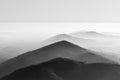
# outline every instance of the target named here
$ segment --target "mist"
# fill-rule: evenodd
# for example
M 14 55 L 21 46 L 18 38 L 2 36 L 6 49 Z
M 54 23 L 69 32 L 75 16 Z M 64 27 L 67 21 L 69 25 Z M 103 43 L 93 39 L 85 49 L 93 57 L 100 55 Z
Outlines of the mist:
M 69 34 L 76 37 L 80 38 L 94 40 L 89 44 L 84 44 L 83 46 L 92 50 L 109 53 L 110 54 L 115 54 L 119 55 L 120 49 L 119 50 L 120 44 L 120 39 L 119 26 L 120 24 L 118 23 L 39 23 L 35 22 L 37 23 L 0 23 L 1 27 L 0 25 L 0 52 L 1 50 L 0 56 L 4 56 L 3 57 L 8 59 L 24 53 L 38 48 L 40 47 L 41 42 L 47 39 L 56 35 L 63 34 Z M 88 33 L 89 34 L 85 34 L 83 33 L 87 32 L 90 31 L 94 31 L 96 32 L 95 36 L 94 34 L 92 35 Z M 99 35 L 96 35 L 97 34 Z

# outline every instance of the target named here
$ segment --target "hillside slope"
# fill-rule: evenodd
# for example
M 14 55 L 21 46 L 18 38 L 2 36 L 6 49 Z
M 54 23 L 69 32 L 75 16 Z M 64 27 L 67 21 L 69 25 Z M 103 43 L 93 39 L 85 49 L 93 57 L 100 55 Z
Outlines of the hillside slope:
M 80 62 L 66 58 L 63 58 L 60 57 L 53 59 L 43 63 L 36 65 L 31 66 L 17 70 L 11 74 L 1 79 L 0 80 L 119 80 L 120 78 L 120 65 L 115 64 L 101 63 L 94 63 L 88 64 L 81 62 Z
M 0 65 L 0 78 L 12 72 L 21 68 L 22 68 L 32 65 L 39 64 L 46 61 L 53 59 L 57 57 L 67 58 L 75 60 L 84 62 L 89 63 L 104 63 L 102 62 L 106 63 L 110 63 L 115 62 L 111 59 L 113 58 L 106 59 L 108 58 L 104 57 L 104 54 L 102 54 L 88 50 L 74 43 L 75 41 L 76 43 L 76 38 L 74 38 L 74 39 L 69 36 L 69 37 L 65 35 L 62 35 L 49 39 L 46 41 L 45 42 L 44 46 L 40 48 L 23 54 L 16 57 L 5 62 Z

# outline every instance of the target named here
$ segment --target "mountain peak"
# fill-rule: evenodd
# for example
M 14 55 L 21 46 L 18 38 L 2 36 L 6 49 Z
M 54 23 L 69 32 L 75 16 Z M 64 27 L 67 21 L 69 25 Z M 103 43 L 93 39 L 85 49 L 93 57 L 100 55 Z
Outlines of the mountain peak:
M 96 34 L 100 34 L 98 32 L 94 31 L 88 31 L 85 33 Z
M 55 36 L 55 37 L 59 39 L 63 39 L 63 40 L 67 38 L 69 38 L 73 37 L 68 34 L 60 34 Z
M 82 31 L 73 33 L 71 34 L 75 36 L 80 36 L 87 37 L 85 36 L 89 37 L 94 36 L 92 37 L 98 36 L 96 37 L 101 37 L 106 36 L 104 34 L 94 31 Z
M 94 31 L 84 31 L 82 32 L 83 31 L 77 33 L 89 34 L 101 34 L 101 33 Z
M 66 40 L 62 40 L 53 44 L 63 44 L 65 45 L 74 44 Z
M 55 48 L 56 49 L 61 48 L 61 49 L 74 48 L 78 48 L 84 50 L 85 50 L 85 49 L 67 40 L 61 40 L 52 44 L 50 44 L 46 46 L 43 47 L 43 49 L 51 49 Z M 38 50 L 39 50 L 39 49 L 38 48 Z
M 77 62 L 77 61 L 67 58 L 62 57 L 59 57 L 55 58 L 47 62 L 61 63 L 72 62 Z

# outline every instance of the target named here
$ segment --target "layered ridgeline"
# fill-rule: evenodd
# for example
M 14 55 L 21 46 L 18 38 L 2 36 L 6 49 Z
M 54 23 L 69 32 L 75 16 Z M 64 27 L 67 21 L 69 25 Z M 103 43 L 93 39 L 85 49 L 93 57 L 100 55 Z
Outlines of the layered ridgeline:
M 97 42 L 92 42 L 93 45 L 89 45 L 89 44 L 85 46 L 90 49 L 99 52 L 97 51 L 101 52 L 108 53 L 108 54 L 118 56 L 116 57 L 117 59 L 120 58 L 120 53 L 119 55 L 120 49 L 119 50 L 120 44 L 120 36 L 118 33 L 117 35 L 112 33 L 103 33 L 92 31 L 81 31 L 79 32 L 71 33 L 71 35 L 78 38 L 91 39 L 94 41 L 95 41 Z
M 1 79 L 0 80 L 120 80 L 120 65 L 116 64 L 104 63 L 92 63 L 88 64 L 81 62 L 73 60 L 67 58 L 63 58 L 59 57 L 60 58 L 55 58 L 51 60 L 44 62 L 40 64 L 30 66 L 17 70 L 14 72 L 5 77 L 4 77 Z
M 68 35 L 62 34 L 63 35 L 58 35 L 49 39 L 46 40 L 41 43 L 41 47 L 40 48 L 23 54 L 9 60 L 5 62 L 0 65 L 0 78 L 1 78 L 7 75 L 12 73 L 13 72 L 22 68 L 24 68 L 32 65 L 36 65 L 50 60 L 58 57 L 66 58 L 74 60 L 83 62 L 88 63 L 117 63 L 119 63 L 112 58 L 112 57 L 102 53 L 91 51 L 80 46 L 79 44 L 81 43 L 82 46 L 84 40 L 84 43 L 89 43 L 92 41 L 88 39 L 83 39 L 72 37 Z
M 120 36 L 118 40 L 118 36 L 114 36 L 101 33 L 93 31 L 80 31 L 78 32 L 72 33 L 68 35 L 64 34 L 58 36 L 58 35 L 53 38 L 47 39 L 46 41 L 40 42 L 43 40 L 39 39 L 41 40 L 36 40 L 35 42 L 33 41 L 26 43 L 25 42 L 21 43 L 18 42 L 18 44 L 14 43 L 10 43 L 12 44 L 10 45 L 7 44 L 9 43 L 1 44 L 2 46 L 0 48 L 0 63 L 5 61 L 16 56 L 29 51 L 32 50 L 34 50 L 45 46 L 49 44 L 59 41 L 63 39 L 66 39 L 70 41 L 74 41 L 72 42 L 75 43 L 80 46 L 83 47 L 94 50 L 95 51 L 100 51 L 108 53 L 107 52 L 110 54 L 116 53 L 116 54 L 120 52 L 119 48 L 120 46 Z
M 95 32 L 95 31 L 80 31 L 80 32 L 71 33 L 71 35 L 76 36 L 76 37 L 86 38 L 86 39 L 95 39 L 98 38 L 101 39 L 102 38 L 103 39 L 103 38 L 112 38 L 116 36 L 108 35 L 107 34 L 99 33 L 99 32 Z M 116 37 L 117 37 L 117 36 Z

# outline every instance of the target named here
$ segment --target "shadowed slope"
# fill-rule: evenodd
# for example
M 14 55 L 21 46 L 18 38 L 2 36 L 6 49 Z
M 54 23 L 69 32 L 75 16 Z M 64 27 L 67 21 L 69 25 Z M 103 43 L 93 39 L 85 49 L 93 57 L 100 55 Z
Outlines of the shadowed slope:
M 120 80 L 120 65 L 107 63 L 94 63 L 92 64 L 88 64 L 84 66 L 81 70 L 81 73 L 78 75 L 82 75 L 78 78 L 80 78 L 80 80 Z
M 65 58 L 57 58 L 53 59 L 49 61 L 36 65 L 27 67 L 22 69 L 17 70 L 11 74 L 1 79 L 0 80 L 120 80 L 120 65 L 115 64 L 101 63 L 84 64 L 84 63 L 72 60 Z
M 39 49 L 37 49 L 33 51 L 28 52 L 14 58 L 9 60 L 6 62 L 0 65 L 0 78 L 18 69 L 26 67 L 31 65 L 38 64 L 42 63 L 43 62 L 47 61 L 51 59 L 53 59 L 57 57 L 69 58 L 74 60 L 86 62 L 91 63 L 93 61 L 95 62 L 93 63 L 100 62 L 106 62 L 104 63 L 108 62 L 106 63 L 110 62 L 111 64 L 112 60 L 109 60 L 102 57 L 98 55 L 97 54 L 97 53 L 92 52 L 88 50 L 74 44 L 68 41 L 63 40 L 58 42 L 57 42 L 53 44 L 43 47 Z M 85 56 L 83 55 L 87 53 L 88 54 L 87 58 L 86 56 L 82 58 L 79 56 L 82 56 L 80 55 Z M 93 57 L 98 57 L 94 59 Z M 92 60 L 93 59 L 95 60 Z
M 76 67 L 79 71 L 80 67 L 82 67 L 83 63 L 81 63 L 65 58 L 56 58 L 54 59 L 44 63 L 42 63 L 38 65 L 31 66 L 18 70 L 7 76 L 0 80 L 65 80 L 63 78 L 65 77 L 63 76 L 68 76 L 68 74 L 73 72 L 75 69 Z
M 76 56 L 77 55 L 81 53 L 85 53 L 89 52 L 87 50 L 83 48 L 73 44 L 67 41 L 61 41 L 56 43 L 40 48 L 41 49 L 37 49 L 33 51 L 28 52 L 14 58 L 9 60 L 6 62 L 1 64 L 0 67 L 0 77 L 14 71 L 14 70 L 25 67 L 30 65 L 42 63 L 41 62 L 47 61 L 54 58 L 58 57 L 62 57 L 75 58 Z

